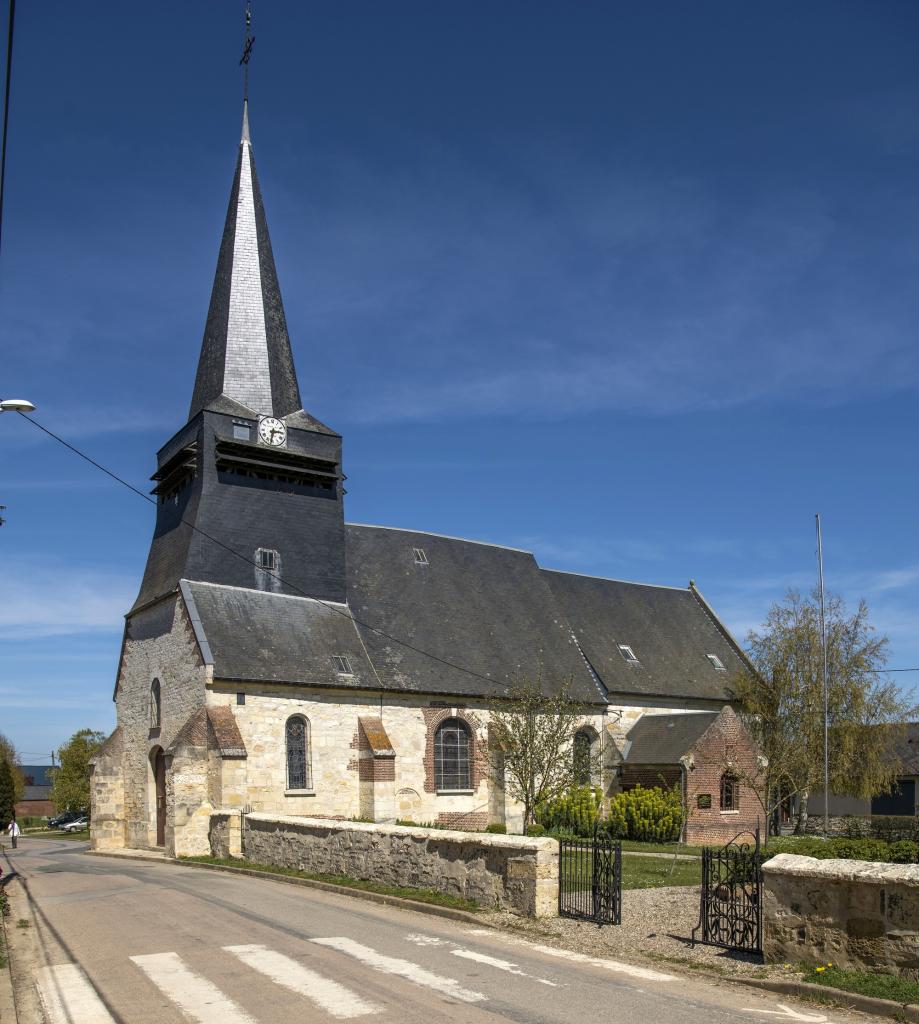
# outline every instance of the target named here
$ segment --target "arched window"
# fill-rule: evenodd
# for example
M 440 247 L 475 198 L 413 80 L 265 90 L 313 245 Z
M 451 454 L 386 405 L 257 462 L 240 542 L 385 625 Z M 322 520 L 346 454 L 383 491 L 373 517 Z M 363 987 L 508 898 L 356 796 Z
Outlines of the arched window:
M 739 779 L 732 772 L 727 772 L 721 776 L 720 791 L 720 808 L 724 811 L 733 811 L 739 809 Z
M 307 790 L 312 788 L 311 770 L 310 725 L 308 719 L 298 714 L 288 719 L 286 728 L 287 790 Z
M 471 774 L 471 738 L 469 730 L 465 723 L 458 719 L 452 718 L 443 722 L 436 730 L 434 744 L 435 786 L 438 791 L 467 790 L 472 789 Z
M 161 688 L 159 680 L 155 678 L 151 684 L 150 693 L 149 715 L 150 721 L 150 728 L 159 728 L 161 724 Z
M 575 733 L 573 743 L 573 770 L 574 780 L 577 785 L 589 785 L 592 780 L 592 749 L 594 736 L 584 728 Z

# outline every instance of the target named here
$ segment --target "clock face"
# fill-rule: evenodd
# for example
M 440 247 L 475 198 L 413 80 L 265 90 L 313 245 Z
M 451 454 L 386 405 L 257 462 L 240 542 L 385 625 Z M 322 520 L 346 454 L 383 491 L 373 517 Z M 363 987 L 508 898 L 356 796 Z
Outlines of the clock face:
M 264 417 L 259 421 L 258 428 L 259 439 L 265 444 L 276 447 L 284 445 L 286 441 L 286 427 L 284 423 L 275 417 Z

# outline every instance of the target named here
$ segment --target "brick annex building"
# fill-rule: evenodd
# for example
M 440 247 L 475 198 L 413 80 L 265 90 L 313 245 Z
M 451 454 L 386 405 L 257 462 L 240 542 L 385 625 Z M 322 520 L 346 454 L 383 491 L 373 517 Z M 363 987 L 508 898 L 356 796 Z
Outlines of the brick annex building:
M 118 726 L 94 760 L 92 838 L 95 848 L 164 846 L 171 855 L 207 853 L 210 814 L 228 808 L 285 814 L 444 823 L 474 828 L 501 821 L 519 832 L 520 814 L 487 754 L 489 712 L 520 673 L 554 687 L 566 683 L 585 709 L 571 739 L 597 753 L 604 791 L 662 778 L 683 784 L 690 813 L 688 837 L 727 838 L 757 822 L 757 801 L 724 768 L 731 761 L 756 759 L 749 738 L 731 707 L 731 678 L 745 666 L 742 652 L 692 582 L 686 590 L 544 570 L 527 551 L 414 531 L 344 522 L 342 438 L 302 407 L 244 108 L 243 129 L 188 421 L 159 451 L 154 479 L 158 506 L 153 539 L 139 595 L 128 613 L 115 690 Z

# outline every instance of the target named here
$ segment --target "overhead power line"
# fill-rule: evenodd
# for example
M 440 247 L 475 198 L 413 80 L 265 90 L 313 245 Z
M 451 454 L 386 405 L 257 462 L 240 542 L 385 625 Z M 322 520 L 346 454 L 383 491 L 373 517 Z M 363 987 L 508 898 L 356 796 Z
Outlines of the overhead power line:
M 0 238 L 2 238 L 3 206 L 6 163 L 11 82 L 15 5 L 15 0 L 9 0 L 8 34 L 6 62 L 2 144 L 0 144 Z

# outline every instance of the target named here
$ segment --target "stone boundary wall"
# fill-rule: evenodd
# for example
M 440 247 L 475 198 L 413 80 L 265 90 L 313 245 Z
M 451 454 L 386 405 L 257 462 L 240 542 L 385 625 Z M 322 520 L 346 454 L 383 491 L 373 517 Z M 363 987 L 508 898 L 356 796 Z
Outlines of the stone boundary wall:
M 474 901 L 484 907 L 505 910 L 524 916 L 549 917 L 557 914 L 559 870 L 558 843 L 552 839 L 479 833 L 254 813 L 242 817 L 242 854 L 247 860 L 315 873 L 348 876 L 390 885 L 430 889 Z M 234 856 L 227 842 L 235 815 L 223 813 L 211 816 L 211 848 L 215 856 Z
M 896 974 L 919 981 L 919 865 L 897 865 L 837 859 L 822 860 L 791 854 L 780 854 L 763 864 L 763 932 L 764 954 L 767 961 L 829 963 L 845 968 Z

